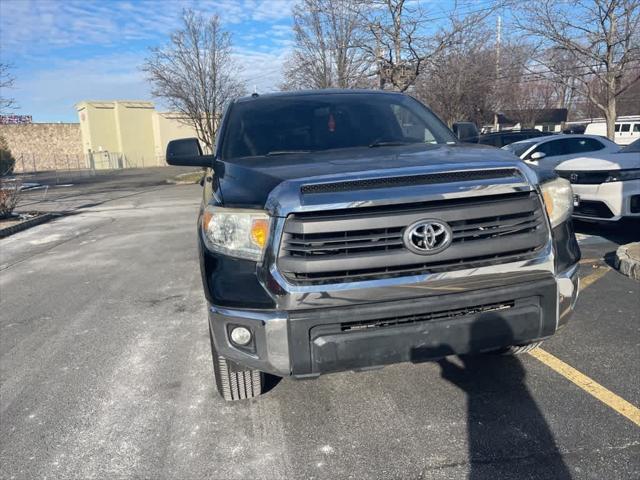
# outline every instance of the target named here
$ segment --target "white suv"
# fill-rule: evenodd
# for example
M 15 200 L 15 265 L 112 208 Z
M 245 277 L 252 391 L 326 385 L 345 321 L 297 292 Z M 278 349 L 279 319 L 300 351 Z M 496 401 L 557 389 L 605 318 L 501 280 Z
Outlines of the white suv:
M 574 217 L 602 221 L 616 221 L 624 217 L 633 217 L 640 218 L 640 139 L 636 141 L 616 153 L 604 153 L 592 156 L 577 158 L 563 162 L 555 169 L 559 176 L 568 179 L 571 183 L 574 194 Z

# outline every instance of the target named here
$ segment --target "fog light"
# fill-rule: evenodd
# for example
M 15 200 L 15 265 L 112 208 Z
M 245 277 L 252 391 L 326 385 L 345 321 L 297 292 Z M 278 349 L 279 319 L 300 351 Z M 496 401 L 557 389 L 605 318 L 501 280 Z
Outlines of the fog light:
M 231 341 L 235 344 L 240 346 L 244 346 L 248 345 L 251 341 L 252 337 L 250 330 L 244 327 L 235 327 L 231 330 L 230 335 Z

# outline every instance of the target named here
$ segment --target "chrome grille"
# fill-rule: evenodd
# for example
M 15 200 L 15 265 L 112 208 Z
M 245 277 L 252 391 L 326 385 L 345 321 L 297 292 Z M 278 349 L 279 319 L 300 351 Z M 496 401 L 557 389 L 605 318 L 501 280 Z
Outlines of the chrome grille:
M 545 244 L 547 236 L 545 218 L 536 192 L 520 192 L 511 194 L 437 201 L 422 204 L 392 205 L 290 215 L 285 224 L 278 262 L 278 267 L 287 278 L 295 283 L 319 283 L 353 281 L 360 279 L 426 273 L 446 269 L 470 268 L 488 263 L 513 261 L 529 256 Z M 405 247 L 403 237 L 405 228 L 414 222 L 426 218 L 442 220 L 450 226 L 453 234 L 452 244 L 445 251 L 429 256 L 415 254 Z

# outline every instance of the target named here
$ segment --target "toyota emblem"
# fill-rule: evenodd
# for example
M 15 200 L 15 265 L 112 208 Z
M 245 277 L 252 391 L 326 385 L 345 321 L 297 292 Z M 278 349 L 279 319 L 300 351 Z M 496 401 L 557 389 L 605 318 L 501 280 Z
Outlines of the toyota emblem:
M 575 183 L 577 182 L 579 177 L 577 173 L 571 173 L 569 179 L 570 179 L 570 183 Z
M 404 234 L 404 243 L 408 249 L 415 253 L 423 255 L 430 255 L 438 253 L 447 248 L 450 244 L 452 240 L 452 233 L 450 227 L 444 222 L 433 219 L 421 220 L 407 227 Z

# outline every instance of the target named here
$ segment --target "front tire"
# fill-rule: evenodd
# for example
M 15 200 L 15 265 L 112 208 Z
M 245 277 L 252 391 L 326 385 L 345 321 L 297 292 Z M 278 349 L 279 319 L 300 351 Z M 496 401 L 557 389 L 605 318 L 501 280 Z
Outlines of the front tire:
M 219 394 L 227 401 L 234 401 L 256 397 L 260 395 L 264 392 L 265 382 L 265 374 L 258 370 L 245 367 L 234 362 L 219 355 L 215 348 L 211 329 L 209 328 L 212 355 L 216 388 Z
M 516 355 L 520 355 L 531 351 L 539 347 L 543 342 L 539 341 L 528 344 L 522 345 L 515 345 L 502 348 L 488 353 L 494 354 L 511 356 Z

